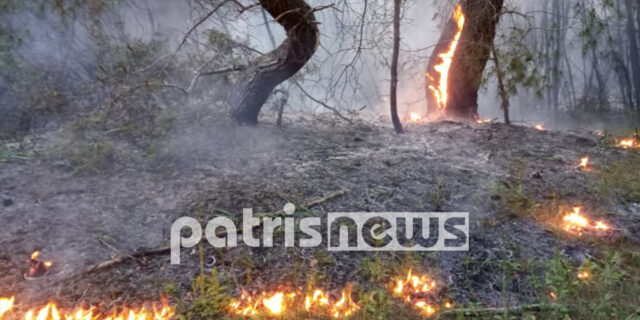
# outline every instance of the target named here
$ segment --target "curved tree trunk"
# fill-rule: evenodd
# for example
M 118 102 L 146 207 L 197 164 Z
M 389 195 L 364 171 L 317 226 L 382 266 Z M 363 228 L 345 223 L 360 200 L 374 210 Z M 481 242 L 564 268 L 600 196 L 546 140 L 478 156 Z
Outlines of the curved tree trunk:
M 476 119 L 478 107 L 477 100 L 483 72 L 490 56 L 492 46 L 500 13 L 505 0 L 467 0 L 461 2 L 465 19 L 461 35 L 448 71 L 447 92 L 447 99 L 444 114 L 448 117 L 456 119 L 471 120 Z M 427 69 L 427 74 L 434 74 L 434 67 L 441 62 L 439 53 L 446 51 L 458 30 L 457 23 L 453 19 L 445 25 L 439 41 L 434 50 Z M 436 109 L 435 97 L 428 91 L 427 98 L 429 113 Z M 427 84 L 436 82 L 440 79 L 431 79 L 427 77 Z
M 274 50 L 254 60 L 244 73 L 240 82 L 235 88 L 231 98 L 231 115 L 238 123 L 253 125 L 257 124 L 259 112 L 273 89 L 279 84 L 292 76 L 301 69 L 312 56 L 317 48 L 319 37 L 319 32 L 312 8 L 303 0 L 259 0 L 260 4 L 277 22 L 283 26 L 287 34 L 287 39 Z
M 398 116 L 397 107 L 397 95 L 398 73 L 398 66 L 400 43 L 400 13 L 402 4 L 400 0 L 394 0 L 393 35 L 393 49 L 391 69 L 390 98 L 390 107 L 391 117 L 395 132 L 399 134 L 403 132 L 403 128 Z
M 464 6 L 464 11 L 466 18 L 465 26 L 462 33 L 459 45 L 455 53 L 449 74 L 449 97 L 446 110 L 446 115 L 453 118 L 468 120 L 474 120 L 478 115 L 478 91 L 481 85 L 482 75 L 489 58 L 499 18 L 504 2 L 503 0 L 468 0 Z

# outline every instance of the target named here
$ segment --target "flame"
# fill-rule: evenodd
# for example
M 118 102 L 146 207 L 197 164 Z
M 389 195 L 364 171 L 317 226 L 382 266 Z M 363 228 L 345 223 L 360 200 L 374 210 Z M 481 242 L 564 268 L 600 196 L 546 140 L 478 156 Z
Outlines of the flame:
M 539 131 L 546 131 L 546 129 L 543 124 L 537 124 L 533 126 L 535 127 L 534 128 Z
M 636 148 L 640 148 L 640 144 L 637 139 L 637 138 L 633 137 L 635 138 L 629 138 L 620 140 L 617 146 L 624 149 Z
M 412 122 L 417 123 L 421 121 L 422 117 L 418 113 L 412 112 L 409 115 L 409 121 Z
M 552 290 L 549 294 L 551 298 L 555 299 L 557 298 L 557 294 L 554 292 Z
M 438 109 L 443 110 L 446 108 L 448 99 L 448 82 L 449 72 L 453 59 L 456 50 L 465 24 L 465 18 L 462 7 L 459 3 L 455 8 L 452 18 L 457 23 L 457 31 L 447 51 L 438 55 L 442 62 L 434 67 L 435 72 L 439 74 L 439 82 L 435 85 L 429 85 L 428 89 L 432 91 L 437 103 Z M 427 73 L 427 77 L 432 81 L 435 81 L 435 77 Z
M 284 294 L 280 292 L 281 293 L 277 293 L 270 297 L 263 300 L 264 305 L 271 314 L 276 315 L 280 314 L 284 310 L 284 306 L 283 302 Z
M 332 306 L 330 311 L 331 315 L 335 318 L 348 317 L 360 309 L 360 306 L 354 302 L 351 298 L 352 289 L 352 285 L 350 283 L 341 293 L 341 298 Z
M 580 165 L 579 163 L 578 168 L 585 171 L 589 171 L 590 169 L 589 164 L 590 158 L 588 157 L 582 157 L 580 160 Z
M 423 275 L 414 275 L 411 269 L 410 269 L 407 274 L 406 278 L 396 280 L 392 291 L 396 296 L 401 298 L 405 303 L 409 304 L 426 316 L 428 317 L 433 315 L 437 311 L 436 307 L 425 300 L 426 296 L 434 293 L 436 286 L 436 281 L 427 276 Z M 452 308 L 453 304 L 449 302 L 445 302 L 445 308 Z
M 40 253 L 39 249 L 31 253 L 30 257 L 29 266 L 29 270 L 26 276 L 30 278 L 34 278 L 44 276 L 47 272 L 49 268 L 53 265 L 53 261 L 46 261 L 42 262 L 38 260 Z
M 352 285 L 348 285 L 341 293 L 340 298 L 334 302 L 329 299 L 329 295 L 321 289 L 312 289 L 309 294 L 304 295 L 297 291 L 287 290 L 289 291 L 263 292 L 257 295 L 251 295 L 243 291 L 241 298 L 232 300 L 230 304 L 231 312 L 237 315 L 244 316 L 258 316 L 264 314 L 273 316 L 282 314 L 288 309 L 295 309 L 302 304 L 305 311 L 323 313 L 330 317 L 339 318 L 351 316 L 360 309 L 360 306 L 352 300 Z
M 173 316 L 174 312 L 173 308 L 168 305 L 164 300 L 160 308 L 153 304 L 153 311 L 147 310 L 143 307 L 138 309 L 131 309 L 125 308 L 120 312 L 114 312 L 110 315 L 102 315 L 94 312 L 93 308 L 86 309 L 80 308 L 76 308 L 70 311 L 62 310 L 53 302 L 48 303 L 43 307 L 28 310 L 23 317 L 24 320 L 113 320 L 168 320 Z M 13 309 L 14 297 L 10 298 L 0 298 L 0 319 L 2 319 L 4 314 L 8 313 Z
M 10 297 L 12 298 L 0 298 L 0 319 L 2 318 L 3 314 L 4 314 L 13 308 L 14 302 L 14 297 Z
M 479 124 L 484 124 L 491 123 L 492 121 L 492 119 L 488 118 L 490 119 L 485 119 L 477 118 L 476 121 Z
M 315 305 L 318 305 L 322 307 L 327 307 L 325 306 L 329 305 L 329 301 L 326 295 L 323 290 L 317 289 L 316 289 L 313 294 L 312 296 L 307 295 L 305 299 L 305 309 L 306 311 L 310 311 Z
M 610 228 L 605 222 L 601 221 L 596 221 L 595 223 L 591 223 L 591 222 L 588 218 L 581 214 L 581 207 L 574 207 L 571 213 L 567 214 L 563 217 L 564 225 L 563 229 L 568 232 L 577 234 L 578 235 L 582 235 L 584 231 L 589 230 L 604 231 L 608 231 Z

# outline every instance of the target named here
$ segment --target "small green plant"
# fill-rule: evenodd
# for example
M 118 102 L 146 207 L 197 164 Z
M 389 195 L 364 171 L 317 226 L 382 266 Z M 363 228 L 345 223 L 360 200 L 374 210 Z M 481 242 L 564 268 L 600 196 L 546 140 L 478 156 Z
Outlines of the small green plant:
M 69 160 L 70 164 L 73 169 L 74 173 L 95 172 L 99 172 L 107 170 L 117 163 L 118 159 L 117 153 L 113 145 L 105 141 L 92 141 L 90 142 L 85 142 L 72 144 L 72 142 L 61 150 L 60 151 L 60 156 Z
M 596 262 L 587 258 L 581 265 L 576 265 L 559 254 L 548 263 L 548 270 L 546 274 L 545 287 L 540 294 L 545 302 L 556 304 L 559 308 L 547 308 L 539 314 L 540 318 L 549 319 L 640 319 L 639 309 L 640 283 L 637 276 L 638 265 L 634 262 L 624 258 L 620 252 L 613 252 Z
M 597 178 L 597 189 L 600 195 L 611 200 L 621 200 L 624 202 L 640 202 L 640 171 L 637 169 L 640 162 L 640 154 L 635 153 L 631 153 L 613 161 L 607 166 L 602 168 L 595 173 Z
M 224 315 L 231 297 L 228 287 L 223 284 L 216 269 L 214 269 L 211 274 L 200 274 L 192 283 L 192 287 L 194 298 L 192 304 L 187 307 L 183 306 L 179 306 L 176 318 L 181 320 L 196 319 L 211 319 Z
M 443 210 L 443 206 L 444 206 L 447 200 L 447 198 L 443 189 L 442 180 L 438 179 L 434 188 L 431 194 L 431 201 L 434 207 L 434 210 L 439 212 Z

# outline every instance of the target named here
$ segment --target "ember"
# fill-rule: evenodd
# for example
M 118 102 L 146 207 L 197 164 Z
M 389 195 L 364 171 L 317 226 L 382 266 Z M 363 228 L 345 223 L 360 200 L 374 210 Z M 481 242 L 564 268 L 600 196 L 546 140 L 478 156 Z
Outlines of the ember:
M 279 315 L 283 313 L 288 309 L 295 309 L 300 305 L 302 297 L 304 296 L 304 309 L 308 312 L 319 312 L 335 318 L 349 317 L 359 310 L 360 306 L 352 300 L 351 296 L 352 290 L 352 285 L 348 285 L 341 293 L 340 299 L 332 303 L 329 298 L 327 293 L 320 289 L 315 289 L 312 293 L 305 296 L 297 292 L 291 291 L 263 292 L 255 296 L 244 291 L 239 299 L 231 301 L 230 305 L 232 313 L 243 316 L 255 316 L 263 314 L 270 315 Z
M 492 119 L 485 119 L 477 118 L 476 121 L 479 124 L 485 124 L 490 123 L 494 120 Z
M 147 310 L 143 307 L 139 309 L 131 309 L 125 308 L 120 312 L 114 312 L 109 315 L 102 315 L 95 312 L 93 308 L 85 309 L 81 308 L 77 308 L 71 311 L 62 310 L 54 303 L 49 303 L 41 308 L 32 309 L 26 312 L 23 317 L 24 320 L 61 320 L 59 319 L 71 320 L 143 320 L 147 319 L 152 320 L 168 320 L 173 316 L 174 310 L 164 302 L 159 308 L 154 303 L 153 310 Z M 0 319 L 2 319 L 4 314 L 10 314 L 12 310 L 14 301 L 14 297 L 10 298 L 0 298 Z
M 589 219 L 580 213 L 581 209 L 580 207 L 574 207 L 572 212 L 567 214 L 563 217 L 564 225 L 563 229 L 568 232 L 573 233 L 578 235 L 582 235 L 586 231 L 608 231 L 610 227 L 602 221 L 596 221 L 595 223 L 591 223 Z
M 546 128 L 541 124 L 537 124 L 533 126 L 535 127 L 534 128 L 539 131 L 546 131 Z
M 462 6 L 458 4 L 453 14 L 452 19 L 457 23 L 457 31 L 447 51 L 438 55 L 442 62 L 434 67 L 435 72 L 439 74 L 437 82 L 435 76 L 427 73 L 427 76 L 430 81 L 436 82 L 436 85 L 429 85 L 428 89 L 432 91 L 436 101 L 438 109 L 442 110 L 446 109 L 448 96 L 448 84 L 449 72 L 454 56 L 457 47 L 465 24 L 465 15 L 464 17 Z
M 46 261 L 42 262 L 38 260 L 41 251 L 35 250 L 30 256 L 29 267 L 29 271 L 24 277 L 28 279 L 38 278 L 46 275 L 49 269 L 53 265 L 53 261 Z
M 578 273 L 577 277 L 582 280 L 586 280 L 586 279 L 590 278 L 591 275 L 590 274 L 588 271 L 582 271 Z

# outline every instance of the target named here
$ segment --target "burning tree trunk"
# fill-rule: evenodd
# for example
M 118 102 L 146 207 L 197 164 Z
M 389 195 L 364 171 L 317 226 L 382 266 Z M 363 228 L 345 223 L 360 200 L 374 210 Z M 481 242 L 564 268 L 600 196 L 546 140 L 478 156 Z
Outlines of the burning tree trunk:
M 318 43 L 319 33 L 313 10 L 304 0 L 259 0 L 260 5 L 280 24 L 284 27 L 287 33 L 287 39 L 274 50 L 256 59 L 244 73 L 242 80 L 236 87 L 231 99 L 232 116 L 238 123 L 253 125 L 257 124 L 259 112 L 269 95 L 276 86 L 292 76 L 304 66 L 314 53 Z
M 445 25 L 440 39 L 429 62 L 427 70 L 427 95 L 428 111 L 432 113 L 437 110 L 449 117 L 461 119 L 472 120 L 477 117 L 477 98 L 483 72 L 490 55 L 494 36 L 504 0 L 466 0 L 457 6 L 450 21 Z

